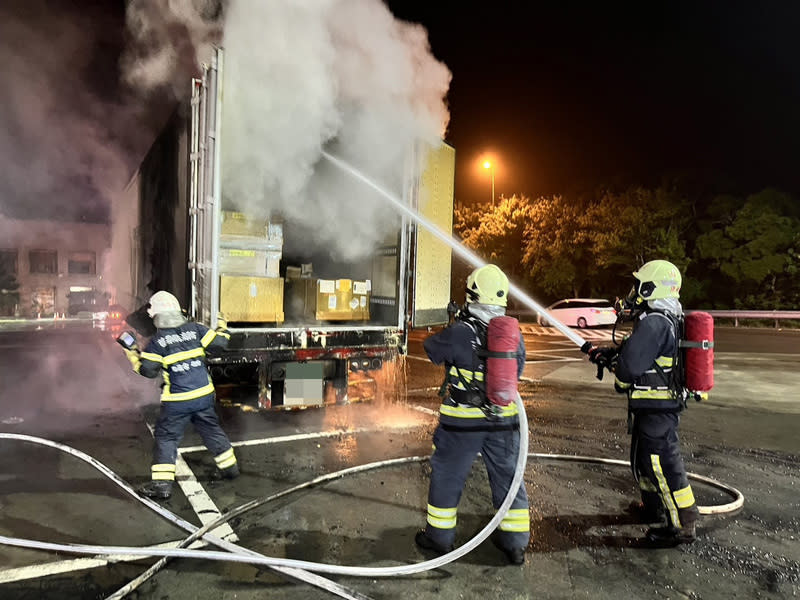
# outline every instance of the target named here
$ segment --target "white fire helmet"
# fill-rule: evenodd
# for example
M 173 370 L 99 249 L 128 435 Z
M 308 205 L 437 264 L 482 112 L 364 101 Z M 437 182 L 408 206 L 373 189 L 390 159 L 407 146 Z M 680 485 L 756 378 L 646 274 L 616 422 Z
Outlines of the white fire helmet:
M 467 278 L 466 287 L 466 301 L 469 303 L 475 302 L 488 305 L 502 306 L 503 307 L 507 306 L 507 300 L 509 288 L 509 284 L 508 279 L 499 267 L 492 264 L 488 264 L 474 270 Z
M 181 307 L 176 297 L 168 292 L 164 291 L 157 291 L 150 299 L 148 310 L 148 315 L 152 318 L 159 314 L 170 312 L 181 312 Z

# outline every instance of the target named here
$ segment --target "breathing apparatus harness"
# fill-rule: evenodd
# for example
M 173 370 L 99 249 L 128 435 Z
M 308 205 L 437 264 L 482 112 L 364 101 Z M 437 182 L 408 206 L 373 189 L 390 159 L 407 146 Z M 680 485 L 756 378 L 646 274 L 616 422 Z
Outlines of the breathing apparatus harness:
M 459 391 L 457 402 L 474 407 L 480 408 L 485 414 L 487 419 L 494 420 L 498 418 L 497 411 L 493 410 L 492 406 L 487 397 L 485 381 L 478 381 L 477 374 L 481 366 L 485 375 L 485 360 L 481 360 L 485 352 L 488 329 L 487 325 L 469 312 L 468 305 L 460 306 L 452 302 L 447 307 L 451 325 L 457 321 L 465 323 L 470 329 L 474 335 L 471 371 L 473 375 L 471 380 L 467 380 L 458 366 L 445 362 L 445 374 L 443 382 L 437 394 L 444 399 L 447 395 L 451 380 L 450 375 L 454 371 L 464 389 Z
M 693 398 L 698 402 L 707 397 L 706 393 L 713 385 L 713 320 L 708 313 L 697 311 L 685 316 L 677 316 L 667 311 L 653 309 L 638 299 L 635 287 L 629 295 L 616 302 L 617 318 L 612 331 L 612 347 L 593 347 L 588 341 L 582 348 L 597 365 L 597 378 L 602 380 L 604 369 L 615 372 L 619 354 L 627 338 L 617 339 L 617 328 L 619 324 L 636 320 L 644 313 L 654 314 L 669 320 L 676 340 L 676 349 L 671 370 L 668 374 L 656 361 L 653 366 L 668 389 L 672 401 L 671 406 L 661 409 L 666 412 L 680 411 L 688 407 L 688 399 Z M 630 433 L 632 412 L 629 408 L 628 428 Z M 687 337 L 687 320 L 689 321 L 691 332 Z
M 498 396 L 502 396 L 502 390 L 499 395 L 497 388 L 514 388 L 512 392 L 516 393 L 516 376 L 512 387 L 507 376 L 503 379 L 499 372 L 494 386 L 489 379 L 492 376 L 488 367 L 488 359 L 513 360 L 516 375 L 516 346 L 512 351 L 510 347 L 504 350 L 490 350 L 488 339 L 490 330 L 494 321 L 513 320 L 509 317 L 494 317 L 488 325 L 470 312 L 468 303 L 461 307 L 452 302 L 448 306 L 448 312 L 451 318 L 451 324 L 455 321 L 460 321 L 467 325 L 473 333 L 473 361 L 471 366 L 473 377 L 468 381 L 457 366 L 446 363 L 444 380 L 438 392 L 440 397 L 446 397 L 451 383 L 450 375 L 453 371 L 464 389 L 458 389 L 457 402 L 481 409 L 487 419 L 494 421 L 500 418 L 503 406 L 507 405 Z M 478 380 L 477 372 L 483 372 L 484 380 Z M 487 387 L 493 388 L 495 393 L 487 392 Z

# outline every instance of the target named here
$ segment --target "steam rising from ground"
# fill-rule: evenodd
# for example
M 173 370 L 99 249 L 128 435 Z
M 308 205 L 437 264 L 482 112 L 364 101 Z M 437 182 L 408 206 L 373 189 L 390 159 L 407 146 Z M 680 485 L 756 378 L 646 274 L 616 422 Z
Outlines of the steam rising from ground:
M 449 118 L 445 98 L 451 77 L 449 70 L 432 56 L 424 27 L 396 20 L 380 0 L 232 0 L 224 5 L 224 100 L 222 149 L 223 203 L 228 208 L 264 215 L 278 211 L 291 220 L 303 220 L 317 241 L 330 243 L 346 259 L 365 255 L 398 219 L 366 188 L 319 159 L 321 149 L 327 148 L 400 195 L 410 147 L 419 140 L 434 144 L 443 136 Z M 199 62 L 210 61 L 209 49 L 223 15 L 219 3 L 172 0 L 155 4 L 141 0 L 131 3 L 127 16 L 132 34 L 151 51 L 139 52 L 140 60 L 127 61 L 127 78 L 149 86 L 163 85 L 176 75 L 183 51 L 192 48 Z M 167 44 L 168 32 L 184 30 L 182 48 Z

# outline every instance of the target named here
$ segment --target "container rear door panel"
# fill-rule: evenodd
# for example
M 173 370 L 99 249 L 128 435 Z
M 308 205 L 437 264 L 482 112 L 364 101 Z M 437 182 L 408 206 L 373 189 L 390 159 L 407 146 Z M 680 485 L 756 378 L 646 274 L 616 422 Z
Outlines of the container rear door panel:
M 412 327 L 420 327 L 444 324 L 448 322 L 447 306 L 450 300 L 450 280 L 452 257 L 452 248 L 422 226 L 418 224 L 414 250 Z M 418 186 L 416 197 L 418 213 L 445 233 L 451 236 L 453 221 L 454 177 L 455 163 L 455 149 L 443 142 L 438 148 L 428 148 Z

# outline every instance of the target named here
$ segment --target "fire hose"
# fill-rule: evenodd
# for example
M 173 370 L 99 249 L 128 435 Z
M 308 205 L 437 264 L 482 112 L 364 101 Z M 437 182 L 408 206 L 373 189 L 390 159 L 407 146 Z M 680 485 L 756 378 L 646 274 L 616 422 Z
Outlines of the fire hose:
M 508 493 L 495 514 L 483 529 L 465 544 L 437 558 L 414 564 L 391 567 L 354 567 L 264 556 L 246 548 L 211 535 L 209 531 L 240 514 L 295 491 L 350 474 L 396 464 L 428 460 L 425 456 L 382 461 L 331 473 L 274 495 L 244 504 L 199 529 L 152 501 L 138 496 L 135 491 L 103 464 L 78 450 L 47 440 L 30 436 L 0 433 L 0 439 L 13 439 L 47 445 L 69 453 L 94 466 L 132 496 L 162 516 L 190 533 L 177 549 L 57 544 L 28 539 L 0 536 L 0 543 L 37 549 L 85 554 L 123 554 L 141 556 L 160 556 L 165 557 L 139 577 L 113 594 L 110 598 L 122 598 L 161 568 L 169 557 L 197 558 L 244 563 L 269 567 L 292 578 L 314 585 L 342 597 L 363 600 L 366 596 L 307 571 L 365 577 L 380 577 L 412 574 L 441 567 L 467 554 L 489 537 L 506 515 L 523 480 L 528 456 L 547 459 L 627 465 L 624 461 L 591 457 L 528 453 L 528 431 L 527 418 L 521 398 L 517 393 L 516 403 L 520 417 L 520 447 L 514 475 Z M 322 155 L 329 161 L 371 187 L 392 203 L 395 208 L 424 227 L 474 266 L 482 266 L 484 261 L 384 189 L 343 161 L 323 151 Z M 688 477 L 707 483 L 732 495 L 735 501 L 725 505 L 699 508 L 702 514 L 718 514 L 737 510 L 743 505 L 743 496 L 739 491 L 715 480 L 690 473 Z M 580 348 L 584 349 L 587 342 L 557 319 L 547 318 L 557 329 Z M 518 298 L 541 315 L 547 315 L 546 310 L 517 286 L 510 284 L 509 289 Z M 192 550 L 187 547 L 199 538 L 227 552 Z
M 513 501 L 524 474 L 527 457 L 543 459 L 628 466 L 626 461 L 596 457 L 533 453 L 527 453 L 527 418 L 521 418 L 520 451 L 514 478 L 508 494 L 495 515 L 479 533 L 463 545 L 449 553 L 428 561 L 392 567 L 360 567 L 336 565 L 266 556 L 211 535 L 210 531 L 237 516 L 289 494 L 349 475 L 401 464 L 427 461 L 428 457 L 417 456 L 386 460 L 353 467 L 321 476 L 267 497 L 251 501 L 231 510 L 214 521 L 198 528 L 149 499 L 141 497 L 117 475 L 97 460 L 74 448 L 41 438 L 19 434 L 0 433 L 0 438 L 33 443 L 47 446 L 69 453 L 93 466 L 129 494 L 164 518 L 191 533 L 176 549 L 69 544 L 59 544 L 0 535 L 0 543 L 9 545 L 50 551 L 97 555 L 159 556 L 164 557 L 144 573 L 108 598 L 121 598 L 130 593 L 164 566 L 169 558 L 197 558 L 219 561 L 237 562 L 269 567 L 293 579 L 308 583 L 344 598 L 364 600 L 367 596 L 307 571 L 365 577 L 380 577 L 412 574 L 438 568 L 463 556 L 483 542 L 499 524 Z M 698 507 L 701 514 L 719 514 L 737 511 L 743 504 L 743 495 L 737 490 L 711 478 L 689 473 L 689 478 L 705 483 L 732 496 L 734 501 L 723 505 Z M 186 548 L 199 538 L 226 551 L 193 550 Z M 517 403 L 524 415 L 521 399 L 518 395 Z

